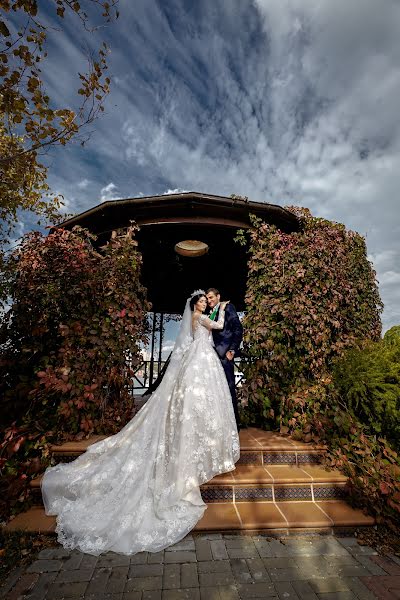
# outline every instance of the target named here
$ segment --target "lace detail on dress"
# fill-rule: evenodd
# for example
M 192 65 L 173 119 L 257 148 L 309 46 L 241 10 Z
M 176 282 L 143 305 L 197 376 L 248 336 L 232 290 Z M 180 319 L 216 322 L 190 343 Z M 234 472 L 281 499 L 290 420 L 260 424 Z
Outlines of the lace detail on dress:
M 204 323 L 205 315 L 198 320 L 204 327 L 196 327 L 193 341 L 180 359 L 176 369 L 168 369 L 160 385 L 137 415 L 118 433 L 90 446 L 87 451 L 72 463 L 60 464 L 46 470 L 42 482 L 43 498 L 47 514 L 57 515 L 57 527 L 58 541 L 65 547 L 96 555 L 109 551 L 130 554 L 142 551 L 157 552 L 183 538 L 195 525 L 202 516 L 206 507 L 201 497 L 199 486 L 218 474 L 233 470 L 240 453 L 239 440 L 229 389 L 221 363 L 212 345 L 212 335 Z M 220 313 L 218 321 L 213 323 L 218 329 L 225 316 Z
M 225 316 L 225 310 L 220 310 L 219 316 L 217 321 L 212 321 L 207 315 L 201 314 L 198 319 L 193 332 L 195 339 L 196 337 L 196 332 L 202 331 L 201 327 L 198 325 L 203 325 L 203 334 L 204 336 L 204 328 L 209 335 L 211 330 L 222 330 L 224 326 Z M 210 335 L 206 336 L 210 338 Z
M 209 319 L 209 317 L 203 314 L 199 317 L 199 320 L 200 324 L 207 328 L 207 327 L 216 330 L 222 330 L 224 326 L 225 316 L 225 310 L 220 308 L 218 320 L 217 321 L 213 321 Z

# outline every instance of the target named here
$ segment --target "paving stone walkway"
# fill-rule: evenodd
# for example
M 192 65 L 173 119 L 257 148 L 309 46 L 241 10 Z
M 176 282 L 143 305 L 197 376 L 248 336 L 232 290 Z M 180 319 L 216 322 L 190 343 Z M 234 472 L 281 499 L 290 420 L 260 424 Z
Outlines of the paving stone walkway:
M 37 560 L 27 568 L 14 570 L 0 593 L 2 598 L 9 600 L 59 600 L 63 599 L 110 600 L 231 600 L 260 598 L 286 600 L 389 600 L 400 598 L 400 561 L 398 557 L 381 557 L 372 548 L 358 545 L 356 538 L 315 535 L 296 537 L 273 538 L 261 535 L 230 535 L 214 533 L 187 536 L 183 541 L 157 554 L 141 553 L 131 557 L 110 553 L 96 557 L 73 551 L 67 551 L 60 547 L 41 550 Z

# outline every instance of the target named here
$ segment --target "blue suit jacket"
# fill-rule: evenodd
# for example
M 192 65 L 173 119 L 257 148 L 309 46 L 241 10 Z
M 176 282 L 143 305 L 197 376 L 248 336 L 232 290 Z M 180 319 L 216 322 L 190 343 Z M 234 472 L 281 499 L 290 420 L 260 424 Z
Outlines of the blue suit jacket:
M 241 343 L 243 334 L 243 329 L 235 308 L 231 303 L 226 305 L 224 327 L 222 330 L 212 330 L 212 332 L 215 348 L 220 358 L 224 358 L 228 350 L 235 350 L 235 356 L 239 356 L 239 347 Z M 218 310 L 215 321 L 217 320 L 219 315 L 219 310 Z

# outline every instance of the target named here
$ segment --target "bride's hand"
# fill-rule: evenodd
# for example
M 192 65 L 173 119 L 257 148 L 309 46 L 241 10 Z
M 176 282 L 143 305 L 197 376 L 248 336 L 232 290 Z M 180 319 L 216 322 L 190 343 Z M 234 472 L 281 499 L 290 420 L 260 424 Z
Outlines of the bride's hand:
M 226 305 L 231 301 L 228 301 L 230 300 L 221 302 L 221 309 L 224 310 L 225 310 Z

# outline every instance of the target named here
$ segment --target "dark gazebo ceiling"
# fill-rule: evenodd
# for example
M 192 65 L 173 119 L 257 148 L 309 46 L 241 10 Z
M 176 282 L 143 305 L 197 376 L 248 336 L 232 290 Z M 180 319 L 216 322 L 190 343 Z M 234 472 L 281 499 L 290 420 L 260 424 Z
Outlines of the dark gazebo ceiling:
M 247 262 L 246 249 L 233 241 L 238 228 L 250 227 L 250 213 L 255 215 L 287 232 L 298 230 L 299 224 L 295 215 L 279 206 L 193 192 L 177 194 L 107 201 L 65 221 L 60 226 L 68 228 L 78 225 L 85 227 L 98 236 L 98 246 L 104 245 L 111 236 L 113 230 L 128 227 L 131 221 L 135 221 L 140 227 L 137 238 L 143 258 L 143 282 L 148 290 L 148 296 L 156 312 L 180 313 L 190 292 L 197 288 L 218 287 L 224 299 L 230 299 L 238 310 L 243 310 L 247 275 Z M 198 240 L 206 243 L 209 247 L 208 253 L 198 257 L 184 257 L 175 253 L 175 244 L 184 240 Z

